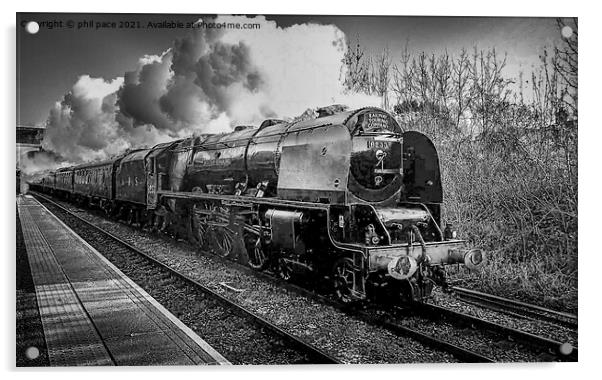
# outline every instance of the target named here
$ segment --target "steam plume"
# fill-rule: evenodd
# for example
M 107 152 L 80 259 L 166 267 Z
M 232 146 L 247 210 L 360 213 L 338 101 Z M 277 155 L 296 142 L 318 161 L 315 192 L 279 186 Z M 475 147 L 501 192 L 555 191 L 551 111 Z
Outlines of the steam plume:
M 346 95 L 342 83 L 345 74 L 342 62 L 346 47 L 345 34 L 333 25 L 303 24 L 282 28 L 262 17 L 219 16 L 215 19 L 206 21 L 262 24 L 260 29 L 251 30 L 197 29 L 178 39 L 161 55 L 145 56 L 139 59 L 136 69 L 119 78 L 107 79 L 82 75 L 60 102 L 56 103 L 50 111 L 43 147 L 72 163 L 106 158 L 129 148 L 159 143 L 194 134 L 227 132 L 237 124 L 258 124 L 267 117 L 290 117 L 300 114 L 308 108 L 342 102 L 350 106 L 378 105 L 379 100 L 368 96 Z

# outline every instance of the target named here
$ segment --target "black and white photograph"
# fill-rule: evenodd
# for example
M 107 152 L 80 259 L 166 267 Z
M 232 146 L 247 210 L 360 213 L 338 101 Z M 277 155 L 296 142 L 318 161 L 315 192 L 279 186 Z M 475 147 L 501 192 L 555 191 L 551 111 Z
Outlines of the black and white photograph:
M 296 369 L 348 365 L 414 365 L 442 370 L 471 363 L 485 370 L 515 363 L 564 367 L 579 362 L 578 285 L 578 113 L 579 14 L 569 8 L 552 16 L 426 14 L 422 15 L 342 13 L 198 13 L 200 5 L 186 13 L 62 12 L 14 12 L 16 32 L 16 166 L 14 211 L 13 245 L 14 305 L 14 355 L 7 359 L 16 370 L 30 367 L 261 366 Z M 591 266 L 597 251 L 590 249 L 585 254 Z

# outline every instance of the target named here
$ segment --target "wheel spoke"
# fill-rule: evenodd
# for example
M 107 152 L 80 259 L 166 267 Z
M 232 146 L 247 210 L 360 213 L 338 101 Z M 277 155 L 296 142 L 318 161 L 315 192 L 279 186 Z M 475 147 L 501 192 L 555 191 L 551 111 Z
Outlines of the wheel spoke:
M 354 301 L 354 297 L 352 296 L 355 277 L 352 260 L 348 258 L 340 258 L 335 263 L 333 270 L 334 277 L 333 280 L 334 289 L 337 296 L 341 301 L 345 303 Z
M 264 251 L 260 238 L 255 236 L 248 237 L 248 239 L 252 241 L 247 241 L 248 265 L 253 269 L 258 270 L 264 270 L 267 262 L 267 257 Z M 254 239 L 254 241 L 250 239 Z
M 254 257 L 257 263 L 262 265 L 265 260 L 265 256 L 264 256 L 262 251 L 260 248 L 256 247 L 254 250 Z

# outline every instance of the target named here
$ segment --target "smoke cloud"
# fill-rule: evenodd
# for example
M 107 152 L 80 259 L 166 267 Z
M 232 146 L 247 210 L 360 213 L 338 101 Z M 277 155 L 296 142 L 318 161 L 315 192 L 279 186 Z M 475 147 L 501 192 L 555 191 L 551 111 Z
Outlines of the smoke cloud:
M 45 172 L 59 168 L 64 166 L 68 166 L 68 163 L 63 158 L 52 152 L 42 151 L 31 151 L 21 155 L 18 165 L 24 175 L 31 176 L 37 173 Z M 34 180 L 39 177 L 33 176 Z
M 46 150 L 55 152 L 67 162 L 76 163 L 84 161 L 104 159 L 133 147 L 146 146 L 196 134 L 229 132 L 236 124 L 259 124 L 263 119 L 272 117 L 291 118 L 309 109 L 339 102 L 354 107 L 379 104 L 379 99 L 363 95 L 346 95 L 342 83 L 345 75 L 343 62 L 346 46 L 345 34 L 334 25 L 304 24 L 281 28 L 273 21 L 267 21 L 264 17 L 218 16 L 215 22 L 260 23 L 261 29 L 249 30 L 197 29 L 178 39 L 161 55 L 145 56 L 139 59 L 136 69 L 119 78 L 105 79 L 82 75 L 67 94 L 50 111 L 43 145 Z

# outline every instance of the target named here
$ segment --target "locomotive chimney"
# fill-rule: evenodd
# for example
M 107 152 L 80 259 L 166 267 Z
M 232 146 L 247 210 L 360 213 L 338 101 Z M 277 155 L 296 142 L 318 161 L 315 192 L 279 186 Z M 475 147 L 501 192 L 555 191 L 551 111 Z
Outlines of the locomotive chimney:
M 339 104 L 336 104 L 332 105 L 318 108 L 316 111 L 318 114 L 318 118 L 328 116 L 334 115 L 334 114 L 346 111 L 348 108 L 348 106 Z

